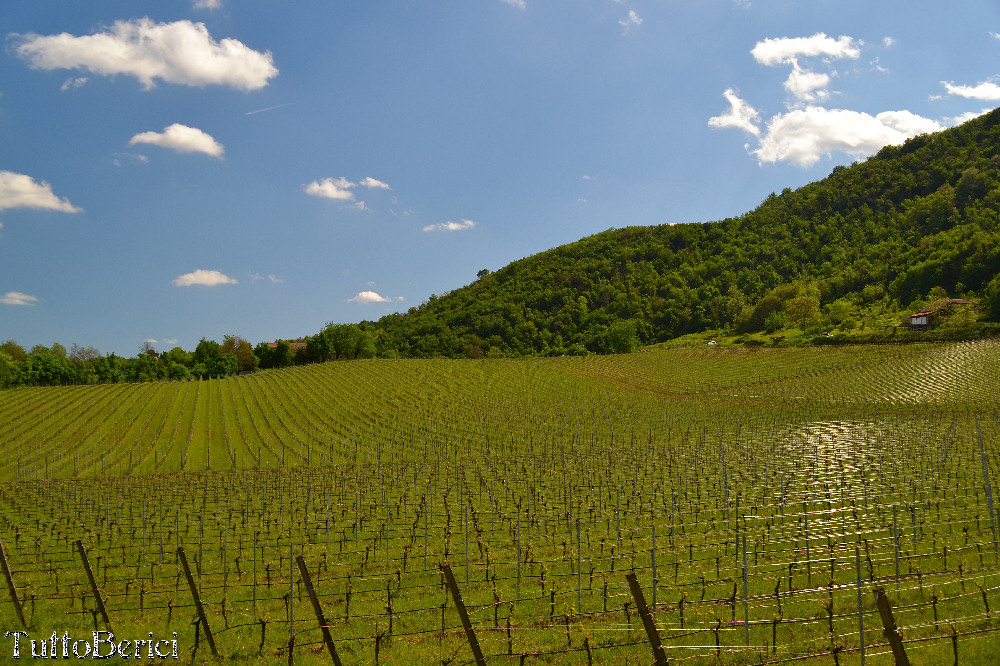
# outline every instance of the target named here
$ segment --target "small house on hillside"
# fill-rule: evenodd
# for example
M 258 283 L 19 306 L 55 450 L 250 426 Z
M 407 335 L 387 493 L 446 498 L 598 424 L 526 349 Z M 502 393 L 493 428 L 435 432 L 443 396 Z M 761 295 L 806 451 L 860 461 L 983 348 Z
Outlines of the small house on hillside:
M 908 326 L 911 330 L 918 331 L 925 331 L 934 328 L 941 323 L 942 320 L 950 314 L 957 308 L 971 306 L 972 302 L 966 299 L 942 299 L 931 304 L 923 310 L 909 315 L 909 321 Z
M 307 346 L 307 342 L 289 342 L 289 346 L 292 351 L 304 350 Z M 268 347 L 272 348 L 277 348 L 278 344 L 277 342 L 270 342 L 272 343 L 267 343 Z

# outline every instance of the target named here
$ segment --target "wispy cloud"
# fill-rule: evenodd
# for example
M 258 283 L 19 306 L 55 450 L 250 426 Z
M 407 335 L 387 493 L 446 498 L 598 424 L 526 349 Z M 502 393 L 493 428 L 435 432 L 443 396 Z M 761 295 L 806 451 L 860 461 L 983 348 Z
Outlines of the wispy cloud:
M 66 80 L 60 88 L 60 90 L 64 92 L 82 87 L 84 85 L 89 81 L 89 77 L 71 77 Z
M 229 284 L 238 284 L 236 280 L 216 270 L 211 270 L 199 269 L 190 273 L 182 275 L 173 280 L 173 284 L 179 287 L 194 286 L 192 285 L 215 286 Z
M 279 284 L 284 282 L 284 278 L 280 278 L 273 274 L 269 274 L 265 276 L 257 273 L 250 272 L 248 275 L 250 280 L 254 282 L 259 281 L 266 279 L 270 282 L 274 284 Z
M 517 8 L 521 10 L 525 10 L 527 6 L 525 0 L 501 0 L 506 4 L 510 5 Z
M 222 8 L 222 0 L 193 0 L 193 9 L 203 9 L 214 10 Z
M 8 305 L 13 305 L 28 306 L 36 304 L 40 300 L 36 297 L 24 293 L 13 291 L 9 291 L 0 298 L 0 303 Z
M 619 24 L 626 33 L 633 28 L 637 27 L 643 23 L 643 19 L 639 17 L 635 10 L 629 9 L 625 18 L 619 20 Z
M 23 208 L 43 209 L 69 213 L 80 213 L 82 209 L 72 205 L 66 198 L 60 198 L 53 193 L 51 185 L 46 182 L 36 182 L 32 177 L 22 174 L 6 171 L 0 171 L 0 210 Z
M 248 116 L 266 112 L 286 107 L 294 104 L 294 102 L 286 103 L 263 108 L 250 111 L 244 114 Z
M 447 231 L 458 231 L 470 229 L 475 227 L 477 223 L 471 220 L 464 219 L 460 222 L 456 222 L 450 221 L 442 223 L 428 225 L 422 228 L 424 232 Z
M 157 132 L 149 131 L 137 134 L 130 139 L 130 145 L 141 144 L 150 144 L 184 153 L 202 153 L 222 159 L 224 152 L 224 147 L 211 136 L 202 130 L 177 123 L 166 127 L 163 132 Z
M 49 71 L 59 69 L 85 69 L 99 75 L 111 76 L 122 74 L 136 77 L 146 89 L 152 89 L 157 79 L 172 83 L 194 86 L 225 85 L 248 91 L 264 87 L 279 72 L 274 66 L 271 53 L 255 51 L 236 39 L 214 40 L 204 24 L 183 20 L 170 23 L 156 23 L 147 18 L 118 21 L 102 32 L 85 36 L 76 36 L 66 33 L 56 35 L 14 34 L 14 52 L 34 68 Z

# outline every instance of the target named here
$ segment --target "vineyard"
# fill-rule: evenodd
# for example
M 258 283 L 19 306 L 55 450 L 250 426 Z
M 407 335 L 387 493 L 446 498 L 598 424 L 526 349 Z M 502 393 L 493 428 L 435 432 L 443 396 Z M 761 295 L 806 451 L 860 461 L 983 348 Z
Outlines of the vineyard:
M 0 629 L 24 632 L 22 656 L 57 632 L 88 640 L 109 626 L 120 639 L 176 638 L 180 660 L 201 663 L 218 656 L 241 663 L 332 663 L 321 624 L 345 664 L 475 664 L 473 641 L 489 664 L 894 663 L 874 592 L 884 589 L 907 654 L 914 663 L 989 663 L 1000 647 L 1000 568 L 995 490 L 1000 474 L 1000 341 L 978 343 L 801 348 L 659 350 L 628 355 L 519 359 L 342 361 L 207 381 L 18 389 L 0 392 L 0 538 L 9 568 L 8 592 L 0 595 Z M 641 605 L 626 577 L 632 573 L 645 596 Z M 0 654 L 11 655 L 13 640 L 0 638 Z M 647 607 L 657 638 L 643 624 Z M 453 572 L 462 608 L 447 579 Z M 313 588 L 325 624 L 309 598 Z

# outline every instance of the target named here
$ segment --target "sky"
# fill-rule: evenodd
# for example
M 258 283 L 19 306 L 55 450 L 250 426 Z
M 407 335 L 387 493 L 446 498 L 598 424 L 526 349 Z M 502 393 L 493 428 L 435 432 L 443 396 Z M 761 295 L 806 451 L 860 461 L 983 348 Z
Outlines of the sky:
M 272 2 L 261 0 L 34 0 L 2 3 L 0 16 L 0 340 L 13 339 L 27 349 L 56 342 L 134 357 L 146 341 L 159 351 L 238 334 L 253 343 L 316 334 L 326 323 L 374 320 L 475 281 L 477 273 L 614 227 L 712 221 L 751 211 L 771 193 L 804 185 L 911 136 L 953 126 L 1000 105 L 1000 2 L 968 0 L 946 6 L 935 0 L 370 0 Z

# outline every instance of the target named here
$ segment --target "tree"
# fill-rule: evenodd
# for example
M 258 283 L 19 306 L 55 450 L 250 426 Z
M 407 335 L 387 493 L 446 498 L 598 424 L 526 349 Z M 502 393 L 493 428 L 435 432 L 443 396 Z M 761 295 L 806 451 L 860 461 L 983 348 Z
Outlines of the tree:
M 634 322 L 627 320 L 618 320 L 609 327 L 606 333 L 606 340 L 603 351 L 610 353 L 628 353 L 636 350 L 638 346 L 639 342 Z
M 237 370 L 240 372 L 253 372 L 258 366 L 258 360 L 250 343 L 245 339 L 239 336 L 233 335 L 225 335 L 223 344 L 219 348 L 219 354 L 231 354 L 237 359 Z
M 239 370 L 239 363 L 235 354 L 228 352 L 221 352 L 211 360 L 207 367 L 209 375 L 215 377 L 223 377 L 234 374 Z
M 26 360 L 26 352 L 22 347 L 12 340 L 8 340 L 0 345 L 0 351 L 6 354 L 13 362 L 22 363 Z
M 194 352 L 193 363 L 202 363 L 207 365 L 213 358 L 219 354 L 220 344 L 216 342 L 202 337 Z
M 813 296 L 804 295 L 790 299 L 784 303 L 784 312 L 788 320 L 789 320 L 800 329 L 804 331 L 814 326 L 818 325 L 821 321 L 821 317 L 819 307 L 819 299 Z
M 277 368 L 287 367 L 292 365 L 292 356 L 290 344 L 284 340 L 279 340 L 276 347 L 272 351 L 272 367 Z

